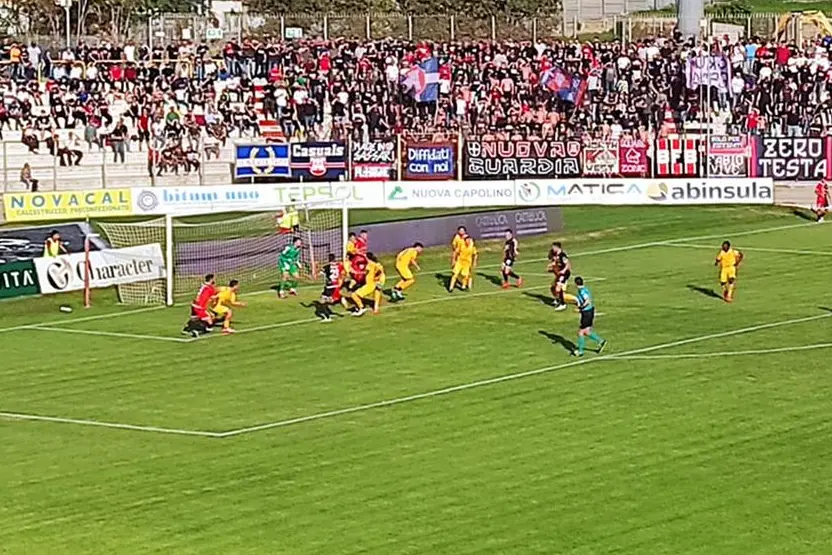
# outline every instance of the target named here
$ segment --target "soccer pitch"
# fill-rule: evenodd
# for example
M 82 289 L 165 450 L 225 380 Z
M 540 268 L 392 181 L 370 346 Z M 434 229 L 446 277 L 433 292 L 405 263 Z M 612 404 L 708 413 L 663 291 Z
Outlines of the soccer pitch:
M 829 553 L 832 542 L 829 483 L 832 301 L 832 226 L 811 224 L 788 210 L 764 208 L 586 208 L 564 209 L 565 232 L 521 241 L 520 273 L 527 279 L 522 289 L 501 290 L 498 285 L 501 242 L 480 242 L 481 261 L 472 292 L 448 294 L 442 287 L 449 274 L 447 249 L 428 249 L 420 259 L 422 270 L 405 303 L 384 303 L 381 315 L 319 323 L 311 303 L 321 293 L 318 284 L 301 289 L 300 298 L 278 301 L 273 291 L 240 293 L 249 306 L 235 311 L 237 335 L 192 339 L 178 335 L 188 308 L 119 307 L 110 291 L 94 291 L 93 309 L 61 315 L 59 304 L 81 304 L 79 295 L 1 302 L 0 441 L 3 445 L 0 517 L 0 553 L 200 553 L 396 554 Z M 545 258 L 549 242 L 562 239 L 577 275 L 584 276 L 598 306 L 597 330 L 609 341 L 608 350 L 577 360 L 569 356 L 579 318 L 573 311 L 557 312 L 550 306 Z M 746 254 L 732 306 L 719 300 L 713 259 L 724 238 Z M 387 257 L 388 286 L 395 270 Z

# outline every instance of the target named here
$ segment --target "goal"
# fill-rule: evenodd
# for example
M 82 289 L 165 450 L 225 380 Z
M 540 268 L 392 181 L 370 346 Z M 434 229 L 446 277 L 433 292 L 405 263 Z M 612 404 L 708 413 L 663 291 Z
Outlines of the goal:
M 291 230 L 284 230 L 278 226 L 279 218 L 289 207 L 261 212 L 194 215 L 178 217 L 166 216 L 147 221 L 130 223 L 102 222 L 97 224 L 105 238 L 115 248 L 157 243 L 161 244 L 165 253 L 167 273 L 165 279 L 120 285 L 118 291 L 121 302 L 132 304 L 147 304 L 164 303 L 170 305 L 194 295 L 206 274 L 213 273 L 219 285 L 234 279 L 239 280 L 248 292 L 266 290 L 277 285 L 280 278 L 277 263 L 278 253 L 296 237 L 303 239 L 302 280 L 314 280 L 331 252 L 339 257 L 343 256 L 347 234 L 348 210 L 345 201 L 318 203 L 293 204 L 299 216 L 298 225 Z

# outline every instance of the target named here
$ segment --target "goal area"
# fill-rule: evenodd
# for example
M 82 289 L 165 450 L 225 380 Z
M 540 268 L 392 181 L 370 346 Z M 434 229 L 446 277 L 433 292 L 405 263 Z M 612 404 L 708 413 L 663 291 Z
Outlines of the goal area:
M 278 209 L 258 212 L 233 213 L 192 214 L 185 216 L 166 216 L 146 221 L 129 223 L 101 222 L 97 224 L 103 236 L 114 249 L 156 243 L 162 245 L 166 260 L 166 278 L 117 286 L 120 301 L 129 304 L 149 304 L 164 303 L 170 306 L 177 301 L 188 300 L 196 293 L 206 274 L 214 274 L 219 286 L 233 279 L 239 280 L 247 291 L 260 291 L 275 288 L 280 278 L 277 263 L 278 254 L 297 237 L 303 241 L 301 261 L 301 280 L 313 281 L 331 253 L 342 258 L 347 235 L 348 211 L 345 201 L 330 201 L 323 203 L 300 203 Z M 297 217 L 289 228 L 279 225 L 294 207 Z

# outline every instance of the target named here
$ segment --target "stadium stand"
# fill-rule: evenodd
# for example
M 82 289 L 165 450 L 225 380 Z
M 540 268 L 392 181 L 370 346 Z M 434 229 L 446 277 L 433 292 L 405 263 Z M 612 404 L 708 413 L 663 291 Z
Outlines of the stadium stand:
M 440 138 L 462 134 L 487 138 L 516 139 L 612 138 L 675 139 L 680 132 L 697 133 L 707 127 L 719 134 L 762 134 L 793 137 L 825 135 L 832 121 L 830 50 L 832 37 L 821 37 L 798 44 L 755 39 L 732 42 L 725 36 L 703 45 L 668 37 L 643 39 L 629 44 L 568 41 L 511 42 L 410 42 L 402 40 L 316 40 L 227 42 L 218 52 L 189 41 L 154 46 L 104 43 L 54 52 L 30 43 L 3 46 L 0 118 L 5 190 L 23 190 L 19 174 L 27 161 L 42 189 L 84 187 L 112 182 L 124 186 L 154 183 L 175 184 L 228 182 L 234 140 L 364 140 L 393 135 Z M 710 56 L 721 63 L 695 69 L 698 81 L 712 87 L 692 86 L 690 61 Z M 413 93 L 436 83 L 435 102 Z M 436 60 L 435 71 L 422 69 L 429 60 Z

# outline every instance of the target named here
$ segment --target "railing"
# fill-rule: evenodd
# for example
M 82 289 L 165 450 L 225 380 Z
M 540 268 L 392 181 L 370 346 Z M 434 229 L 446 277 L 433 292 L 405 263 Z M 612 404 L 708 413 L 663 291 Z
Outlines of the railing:
M 146 144 L 140 151 L 135 141 L 128 147 L 126 141 L 123 163 L 110 146 L 99 148 L 94 142 L 91 147 L 83 140 L 80 146 L 74 146 L 69 150 L 80 153 L 82 159 L 76 164 L 75 154 L 67 154 L 63 160 L 49 152 L 42 140 L 37 155 L 30 152 L 21 141 L 3 141 L 0 145 L 2 157 L 2 192 L 21 192 L 27 189 L 20 176 L 25 164 L 29 165 L 31 177 L 38 182 L 38 191 L 45 191 L 169 185 L 182 186 L 193 186 L 229 183 L 233 159 L 228 148 L 201 148 L 196 151 L 195 165 L 162 165 L 158 155 L 149 155 Z
M 577 0 L 566 1 L 562 12 L 535 16 L 509 16 L 504 14 L 487 17 L 473 17 L 463 14 L 432 15 L 370 14 L 225 14 L 219 27 L 211 18 L 190 14 L 164 14 L 154 17 L 149 23 L 128 31 L 121 37 L 106 37 L 112 40 L 132 40 L 167 43 L 187 38 L 200 42 L 205 40 L 218 48 L 225 40 L 240 40 L 245 37 L 320 38 L 380 39 L 389 37 L 412 40 L 498 40 L 531 41 L 581 36 L 633 40 L 649 36 L 669 36 L 676 24 L 676 17 L 672 12 L 646 11 L 662 9 L 671 3 L 667 0 Z M 783 13 L 710 14 L 705 18 L 709 34 L 720 35 L 738 31 L 745 36 L 771 37 L 778 28 Z M 799 25 L 789 25 L 785 30 L 790 37 L 813 36 L 810 31 L 803 31 Z M 55 37 L 26 35 L 24 39 L 44 45 L 52 45 Z M 99 42 L 104 37 L 85 36 L 77 38 L 90 45 Z M 736 31 L 724 25 L 736 27 Z

